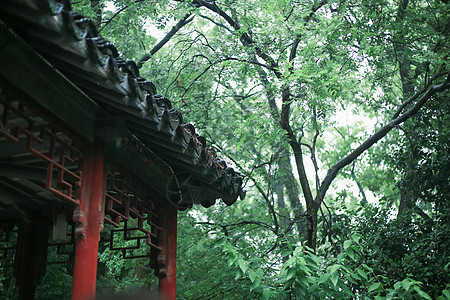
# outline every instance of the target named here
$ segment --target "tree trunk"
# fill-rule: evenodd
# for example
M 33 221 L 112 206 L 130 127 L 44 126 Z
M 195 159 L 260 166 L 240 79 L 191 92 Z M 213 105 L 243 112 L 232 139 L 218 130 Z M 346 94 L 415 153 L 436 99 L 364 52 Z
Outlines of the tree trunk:
M 306 236 L 306 246 L 310 247 L 315 253 L 317 242 L 317 216 L 319 208 L 319 204 L 318 206 L 316 202 L 314 200 L 309 203 L 307 203 L 307 215 Z
M 290 152 L 286 149 L 281 152 L 280 157 L 279 165 L 283 172 L 283 184 L 286 189 L 288 200 L 293 212 L 293 216 L 298 233 L 299 239 L 302 241 L 306 239 L 306 234 L 305 221 L 302 217 L 304 210 L 299 198 L 299 194 L 298 185 L 297 181 L 293 174 L 292 166 L 290 160 Z
M 96 15 L 95 20 L 95 24 L 97 27 L 97 29 L 100 25 L 102 21 L 102 5 L 100 4 L 100 0 L 91 0 L 90 3 L 91 7 L 94 11 Z
M 300 240 L 305 240 L 306 235 L 304 219 L 300 219 L 304 212 L 304 210 L 300 201 L 299 196 L 298 184 L 293 174 L 292 166 L 290 160 L 290 152 L 284 148 L 280 154 L 279 166 L 283 173 L 283 184 L 287 192 L 290 205 L 293 210 L 293 216 L 295 220 L 298 233 Z M 255 66 L 258 72 L 260 79 L 263 84 L 271 115 L 276 123 L 280 123 L 280 117 L 277 105 L 275 99 L 275 95 L 271 89 L 267 74 L 260 66 Z M 254 54 L 253 57 L 256 61 L 256 57 Z
M 288 228 L 289 224 L 288 219 L 289 221 L 289 213 L 288 215 L 284 196 L 284 188 L 282 183 L 279 177 L 275 178 L 276 182 L 273 189 L 277 197 L 277 200 L 278 210 L 281 217 L 280 220 L 280 225 L 282 230 L 286 230 Z
M 399 68 L 399 72 L 402 85 L 402 90 L 403 98 L 407 98 L 411 96 L 414 90 L 413 85 L 413 77 L 411 73 L 411 61 L 407 52 L 405 45 L 401 43 L 402 35 L 398 34 L 395 38 L 394 44 L 394 48 L 397 55 L 397 60 Z M 400 200 L 398 210 L 398 216 L 402 215 L 407 207 L 411 206 L 411 200 L 408 191 L 403 188 L 402 187 Z M 401 23 L 404 19 L 408 4 L 410 0 L 401 0 L 398 7 L 397 12 L 396 22 Z M 410 145 L 411 148 L 414 145 Z M 407 174 L 409 171 L 407 169 Z M 410 158 L 413 160 L 413 157 Z
M 295 140 L 292 133 L 290 144 L 293 150 L 299 176 L 302 191 L 306 201 L 307 218 L 306 219 L 306 245 L 311 248 L 314 252 L 316 248 L 317 226 L 317 214 L 320 206 L 320 202 L 318 202 L 313 198 L 304 166 L 303 155 L 300 143 Z

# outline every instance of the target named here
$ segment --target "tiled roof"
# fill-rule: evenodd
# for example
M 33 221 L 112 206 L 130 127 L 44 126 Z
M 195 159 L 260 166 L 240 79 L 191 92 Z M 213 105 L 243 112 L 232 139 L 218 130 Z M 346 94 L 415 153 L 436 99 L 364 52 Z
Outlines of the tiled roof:
M 245 193 L 242 189 L 242 176 L 217 157 L 215 150 L 207 144 L 205 138 L 197 134 L 193 125 L 185 123 L 179 110 L 173 108 L 170 100 L 157 94 L 155 85 L 141 76 L 135 62 L 131 60 L 122 59 L 114 45 L 99 35 L 92 21 L 73 11 L 66 11 L 62 3 L 52 0 L 0 0 L 0 19 L 10 27 L 33 48 L 112 116 L 117 116 L 125 120 L 127 129 L 133 133 L 141 142 L 165 161 L 175 171 L 183 198 L 180 208 L 190 207 L 195 202 L 209 207 L 220 197 L 228 205 L 233 204 L 239 195 L 242 199 Z

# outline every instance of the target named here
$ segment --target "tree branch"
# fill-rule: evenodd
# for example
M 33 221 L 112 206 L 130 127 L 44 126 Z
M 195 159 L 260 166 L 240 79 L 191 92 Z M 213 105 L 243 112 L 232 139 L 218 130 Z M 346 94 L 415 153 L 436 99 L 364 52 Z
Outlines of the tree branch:
M 241 221 L 241 222 L 230 224 L 221 224 L 210 222 L 197 222 L 196 224 L 204 225 L 217 226 L 221 227 L 223 228 L 225 232 L 229 232 L 225 229 L 228 227 L 236 226 L 249 225 L 258 225 L 260 226 L 268 229 L 275 233 L 274 230 L 274 228 L 267 224 L 263 222 L 257 221 Z
M 359 181 L 358 181 L 354 171 L 356 161 L 354 160 L 352 165 L 351 172 L 351 176 L 352 178 L 355 182 L 356 183 L 360 193 L 362 197 L 362 201 L 363 203 L 367 203 L 367 199 L 363 188 Z
M 391 119 L 391 120 L 396 119 L 407 105 L 414 101 L 429 88 L 434 80 L 436 80 L 436 79 L 446 75 L 448 73 L 441 73 L 434 76 L 428 81 L 427 81 L 426 85 L 412 96 L 403 102 L 400 106 L 396 111 Z
M 311 159 L 314 166 L 315 172 L 316 185 L 316 189 L 317 193 L 320 187 L 320 181 L 318 173 L 318 169 L 319 170 L 316 158 L 316 154 L 315 152 L 317 139 L 319 135 L 319 131 L 317 128 L 314 136 L 313 141 L 313 142 L 311 150 L 312 150 L 311 155 Z
M 172 27 L 172 28 L 166 35 L 163 39 L 152 48 L 150 52 L 146 54 L 139 60 L 137 64 L 138 68 L 141 68 L 143 64 L 147 61 L 171 39 L 179 30 L 194 19 L 194 16 L 191 17 L 191 13 L 187 13 L 176 25 Z
M 184 91 L 182 95 L 179 97 L 182 99 L 188 91 L 198 79 L 204 75 L 211 67 L 218 63 L 219 62 L 214 62 L 216 63 L 211 63 L 198 75 L 196 77 L 188 86 Z
M 433 86 L 427 90 L 425 94 L 418 100 L 412 108 L 396 118 L 391 120 L 390 122 L 381 128 L 354 150 L 331 167 L 328 171 L 326 176 L 323 181 L 316 198 L 318 201 L 318 206 L 322 200 L 323 201 L 325 194 L 331 183 L 335 178 L 341 169 L 349 164 L 358 157 L 366 150 L 385 136 L 386 136 L 388 132 L 396 126 L 404 122 L 417 113 L 422 106 L 435 94 L 450 88 L 450 73 L 449 73 L 445 82 L 439 85 Z M 405 101 L 409 103 L 418 98 L 421 94 L 425 93 L 422 89 Z
M 116 17 L 121 13 L 126 10 L 129 6 L 130 5 L 125 5 L 125 6 L 116 11 L 113 15 L 113 16 L 103 23 L 104 24 L 102 28 L 98 29 L 98 33 L 99 33 L 105 29 L 115 17 Z M 100 25 L 99 23 L 98 25 Z
M 214 24 L 219 27 L 221 27 L 228 31 L 229 33 L 234 34 L 236 33 L 231 30 L 231 29 L 224 25 L 218 22 L 217 22 L 211 18 L 207 16 L 203 15 L 199 13 L 197 13 L 197 15 L 204 19 L 208 20 Z
M 104 24 L 102 28 L 98 29 L 98 33 L 99 33 L 107 27 L 111 22 L 111 21 L 115 18 L 121 13 L 127 9 L 128 9 L 130 5 L 125 5 L 125 6 L 119 9 L 114 13 L 112 17 L 107 20 L 107 21 L 99 23 L 97 26 L 99 26 L 103 23 Z M 146 0 L 135 0 L 134 3 L 135 4 L 140 2 L 144 2 Z
M 273 71 L 275 70 L 271 67 L 265 64 L 259 62 L 255 60 L 251 61 L 241 59 L 232 57 L 226 57 L 222 60 L 225 61 L 236 61 L 250 64 L 258 66 L 263 67 L 269 70 Z
M 279 225 L 277 216 L 274 207 L 269 198 L 265 193 L 263 189 L 259 184 L 257 180 L 251 176 L 247 175 L 252 181 L 260 193 L 263 197 L 267 204 L 269 209 L 269 213 L 272 215 L 275 227 L 276 228 L 272 228 L 272 231 L 276 234 L 278 234 L 279 230 Z M 223 154 L 229 159 L 238 167 L 242 174 L 246 173 L 242 167 L 233 157 L 228 155 L 222 151 Z M 219 146 L 219 150 L 223 150 L 220 148 Z
M 276 76 L 276 77 L 280 79 L 282 78 L 282 74 L 279 69 L 278 65 L 272 57 L 262 51 L 260 47 L 256 46 L 256 43 L 248 33 L 245 32 L 240 35 L 240 39 L 241 43 L 245 46 L 250 46 L 250 45 L 254 46 L 255 51 L 257 55 L 267 63 Z M 241 27 L 231 16 L 229 16 L 226 12 L 219 8 L 215 2 L 210 2 L 202 0 L 194 0 L 193 4 L 201 6 L 206 8 L 217 14 L 221 17 L 238 33 Z

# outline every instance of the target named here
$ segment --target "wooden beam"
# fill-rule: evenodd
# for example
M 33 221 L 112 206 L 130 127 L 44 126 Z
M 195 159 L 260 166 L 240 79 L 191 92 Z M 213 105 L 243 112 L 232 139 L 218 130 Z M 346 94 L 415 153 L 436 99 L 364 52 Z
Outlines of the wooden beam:
M 178 204 L 182 200 L 181 195 L 176 177 L 172 168 L 137 139 L 128 132 L 127 143 L 125 146 L 122 140 L 109 138 L 103 140 L 108 158 L 114 163 L 132 175 L 152 190 L 157 193 L 159 197 L 166 200 L 171 199 Z

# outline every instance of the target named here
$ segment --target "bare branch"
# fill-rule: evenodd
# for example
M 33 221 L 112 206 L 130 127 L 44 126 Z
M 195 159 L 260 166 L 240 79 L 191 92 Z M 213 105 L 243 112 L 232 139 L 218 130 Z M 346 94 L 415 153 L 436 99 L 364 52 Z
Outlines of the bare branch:
M 270 165 L 279 157 L 280 153 L 284 150 L 284 146 L 281 146 L 274 155 L 272 155 L 270 160 L 269 162 L 265 162 L 258 165 L 253 168 L 256 169 L 257 169 L 265 165 Z
M 241 222 L 230 224 L 221 224 L 210 222 L 197 222 L 196 224 L 204 225 L 217 226 L 224 228 L 237 226 L 248 225 L 258 225 L 262 227 L 266 228 L 272 231 L 274 230 L 271 226 L 263 222 L 257 221 L 241 221 Z
M 263 67 L 269 70 L 274 71 L 275 71 L 273 68 L 268 65 L 261 63 L 255 60 L 251 61 L 241 59 L 232 57 L 227 57 L 222 60 L 224 61 L 236 61 L 250 64 Z
M 320 181 L 318 173 L 319 168 L 317 163 L 316 156 L 315 152 L 317 139 L 319 135 L 319 131 L 317 128 L 313 139 L 313 141 L 311 155 L 311 159 L 313 163 L 315 171 L 316 190 L 318 191 L 320 187 Z
M 125 5 L 125 6 L 117 10 L 113 15 L 113 16 L 106 21 L 99 24 L 98 25 L 104 24 L 103 27 L 98 30 L 98 34 L 99 33 L 107 27 L 112 21 L 115 18 L 121 13 L 130 7 L 130 5 Z M 146 0 L 135 0 L 134 3 L 144 2 Z
M 194 16 L 191 17 L 191 13 L 188 13 L 174 26 L 172 28 L 160 42 L 153 47 L 150 52 L 146 54 L 139 60 L 137 64 L 138 68 L 141 68 L 143 64 L 147 61 L 171 39 L 179 30 L 194 19 Z
M 204 19 L 208 20 L 213 23 L 217 26 L 223 28 L 232 34 L 235 34 L 235 32 L 234 32 L 228 27 L 218 22 L 217 22 L 211 18 L 207 16 L 203 15 L 199 13 L 197 13 L 197 15 Z
M 99 33 L 105 29 L 111 22 L 111 21 L 121 13 L 126 10 L 129 6 L 130 5 L 125 5 L 125 6 L 116 11 L 113 15 L 113 16 L 103 23 L 104 25 L 98 30 L 98 34 Z
M 290 87 L 288 83 L 282 90 L 282 106 L 280 123 L 282 128 L 287 132 L 289 142 L 293 150 L 299 176 L 301 186 L 307 205 L 308 212 L 312 211 L 313 209 L 314 202 L 305 169 L 301 144 L 301 140 L 297 141 L 296 137 L 289 122 L 291 99 Z M 297 50 L 300 40 L 300 36 L 298 36 L 294 39 L 289 56 L 289 72 L 292 73 L 294 69 L 294 62 Z M 313 16 L 327 1 L 322 0 L 313 6 L 310 12 L 302 21 L 306 22 L 310 21 Z M 314 153 L 313 148 L 310 148 L 313 155 Z
M 250 178 L 260 193 L 263 197 L 267 204 L 269 209 L 269 213 L 272 215 L 275 227 L 272 231 L 277 234 L 278 234 L 279 230 L 279 225 L 277 216 L 274 207 L 269 198 L 265 193 L 263 189 L 255 178 L 249 175 L 245 175 Z M 228 155 L 224 152 L 221 152 L 236 165 L 241 173 L 244 174 L 246 173 L 244 169 L 233 157 Z M 223 150 L 219 147 L 218 146 L 219 150 Z
M 354 170 L 356 162 L 356 160 L 354 160 L 352 165 L 351 172 L 351 176 L 352 178 L 355 182 L 356 183 L 360 193 L 362 197 L 362 201 L 363 203 L 367 203 L 367 199 L 363 188 L 359 181 L 358 181 L 355 173 Z
M 318 201 L 318 206 L 323 201 L 325 194 L 331 183 L 335 178 L 340 170 L 358 157 L 366 150 L 385 136 L 386 136 L 388 132 L 396 126 L 404 122 L 417 113 L 422 106 L 435 94 L 450 88 L 450 73 L 449 73 L 445 82 L 439 85 L 433 86 L 427 90 L 423 96 L 416 102 L 412 108 L 396 118 L 391 120 L 390 122 L 381 128 L 354 150 L 331 167 L 323 181 L 316 198 Z M 404 102 L 410 103 L 424 93 L 423 88 Z
M 194 58 L 196 57 L 192 57 L 192 59 L 186 64 L 180 68 L 177 74 L 169 85 L 167 86 L 166 91 L 166 95 L 167 97 L 167 92 L 172 85 L 173 84 L 176 82 L 181 74 L 181 72 L 191 64 L 194 62 Z M 183 87 L 178 87 L 181 88 L 185 91 L 187 90 Z
M 188 86 L 189 87 L 184 88 L 183 94 L 179 97 L 183 98 L 190 88 L 194 85 L 196 81 L 202 77 L 210 68 L 219 63 L 226 61 L 238 61 L 248 63 L 252 63 L 268 67 L 263 64 L 257 63 L 258 62 L 253 62 L 245 61 L 230 57 L 228 57 L 218 60 L 214 62 L 209 61 L 209 60 L 206 56 L 199 54 L 201 55 L 197 55 L 193 56 L 193 58 L 198 57 L 203 57 L 207 59 L 208 60 L 210 64 L 198 75 L 196 77 Z M 191 60 L 190 64 L 193 61 Z
M 400 114 L 406 106 L 414 101 L 421 95 L 431 86 L 432 82 L 438 78 L 439 78 L 446 75 L 446 73 L 442 73 L 432 77 L 429 81 L 427 81 L 426 85 L 412 96 L 403 102 L 400 106 L 396 111 L 391 119 L 392 120 L 396 119 Z
M 240 35 L 240 40 L 244 46 L 248 46 L 252 45 L 254 47 L 256 54 L 266 62 L 270 67 L 273 71 L 277 78 L 282 79 L 282 74 L 279 69 L 278 65 L 273 58 L 264 52 L 263 52 L 261 48 L 257 46 L 255 42 L 252 38 L 248 33 L 245 32 Z M 194 5 L 198 5 L 206 8 L 217 14 L 221 17 L 237 32 L 241 29 L 240 25 L 230 16 L 226 12 L 219 8 L 215 2 L 210 2 L 202 0 L 194 0 L 193 3 Z
M 217 64 L 217 62 L 209 64 L 199 75 L 196 76 L 196 77 L 189 85 L 184 91 L 180 98 L 183 98 L 188 91 L 198 79 L 204 75 L 210 68 L 216 64 Z

